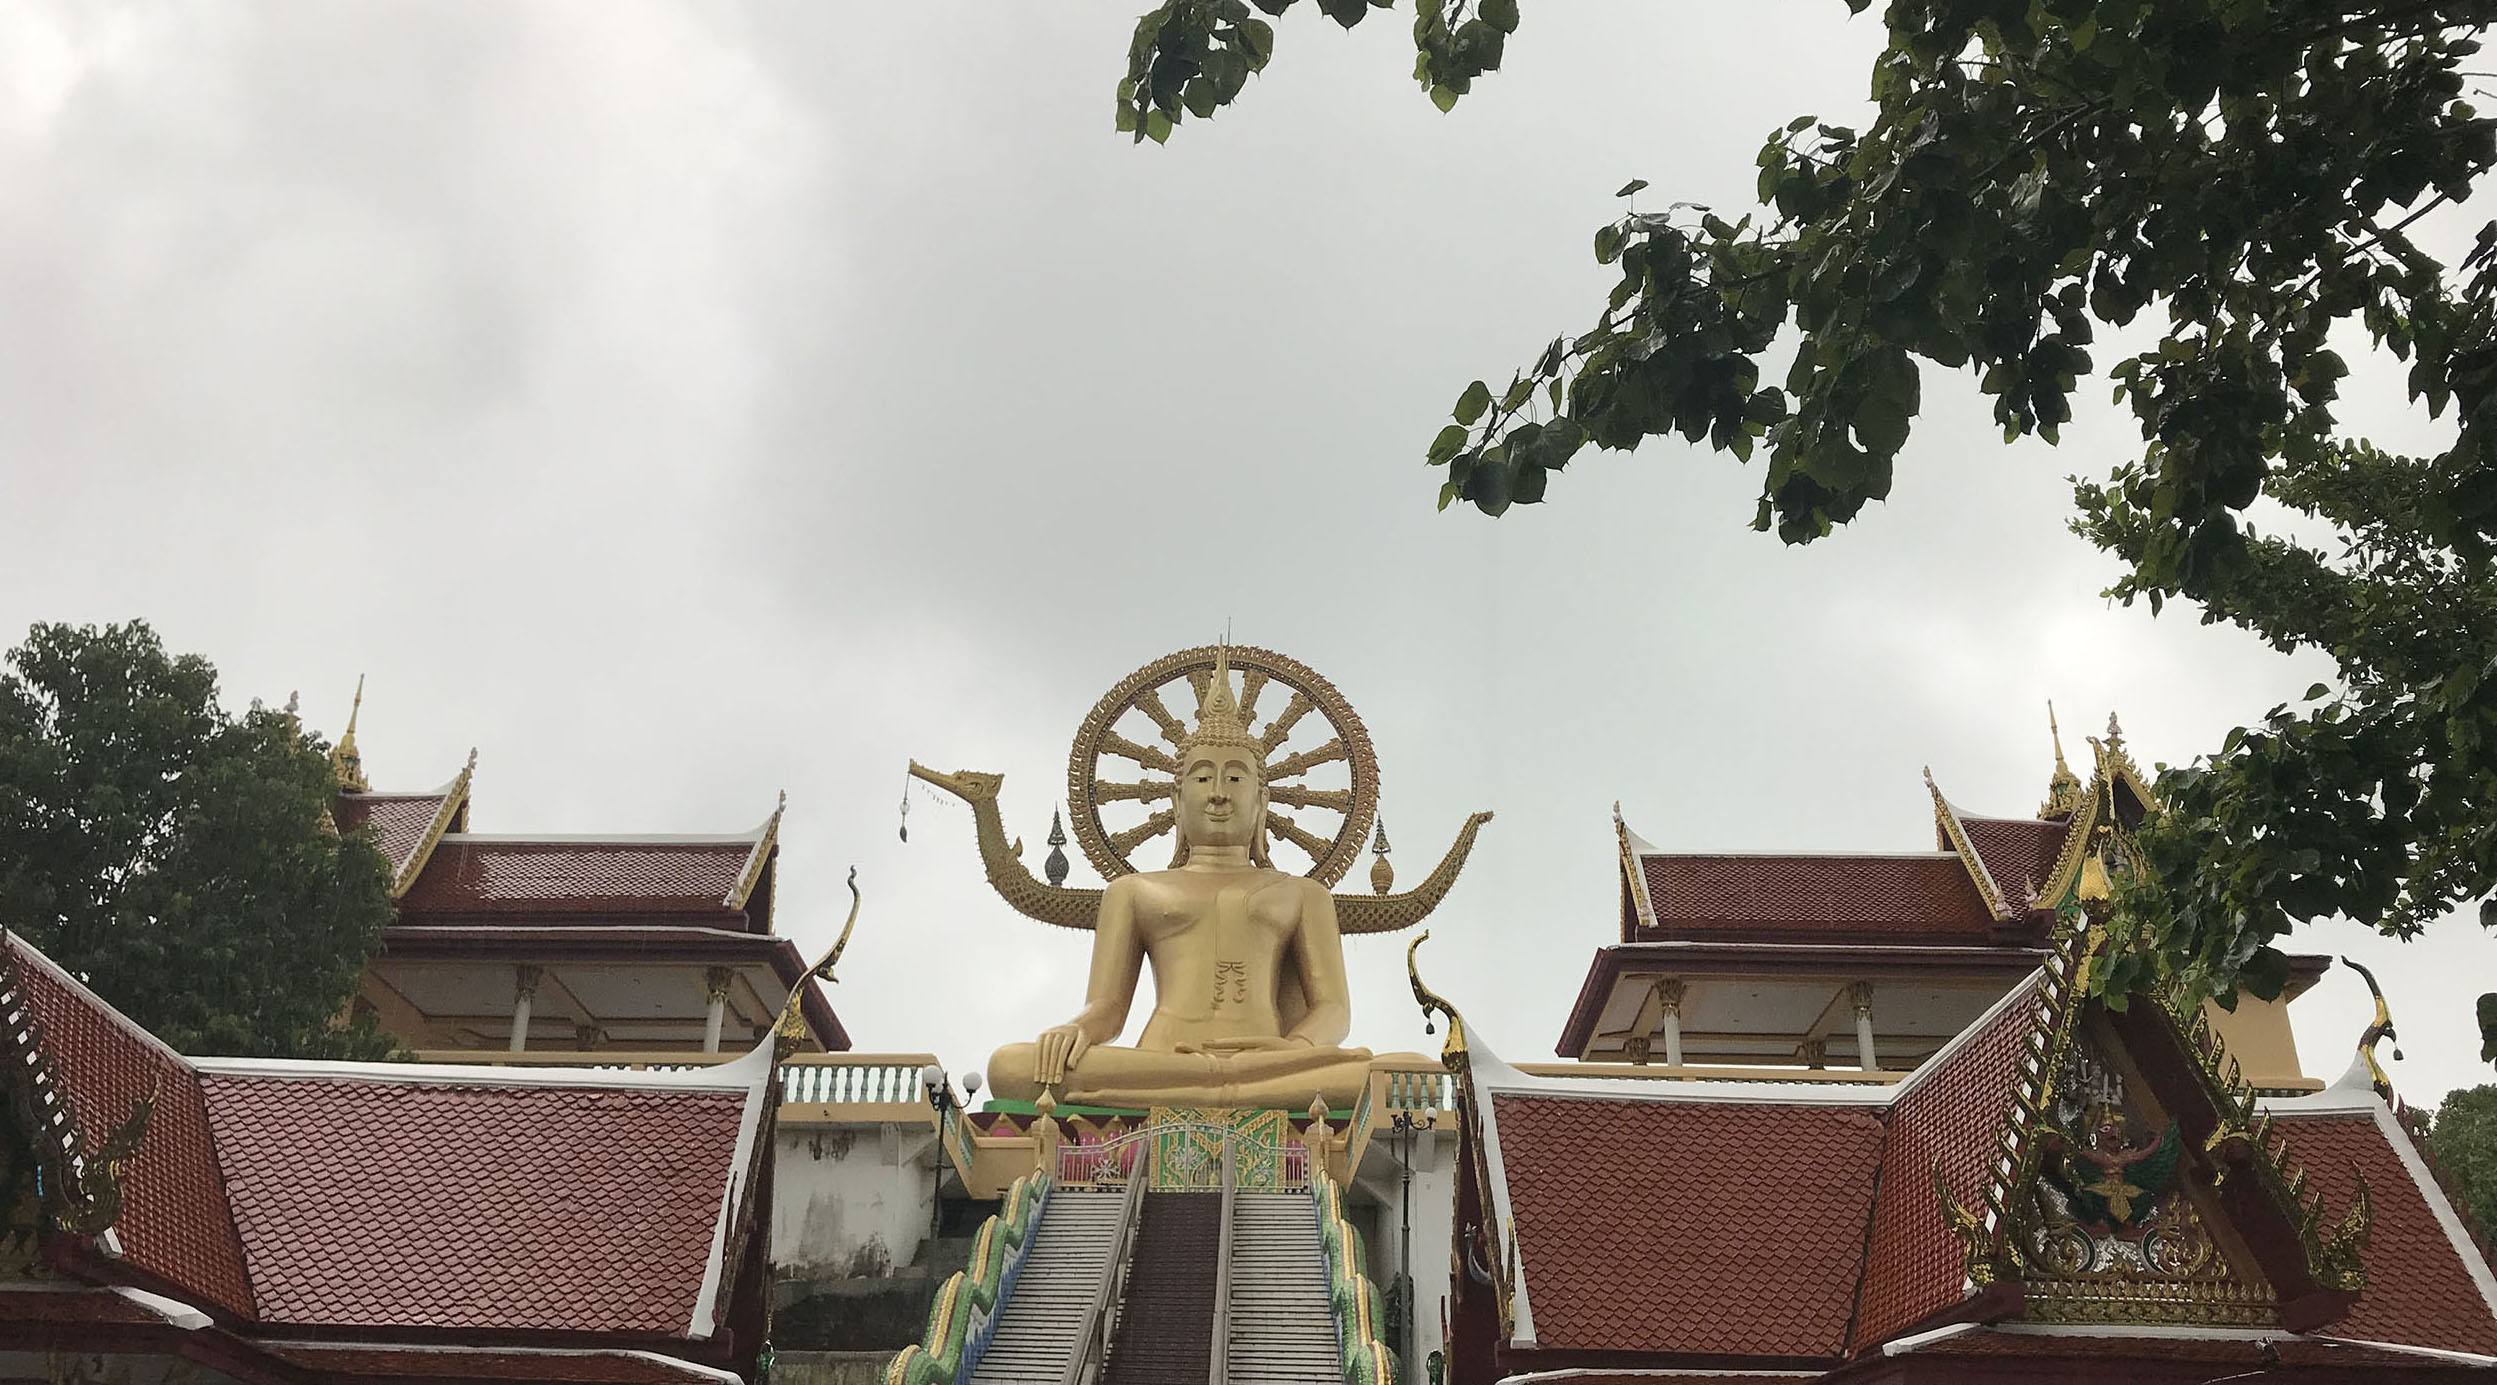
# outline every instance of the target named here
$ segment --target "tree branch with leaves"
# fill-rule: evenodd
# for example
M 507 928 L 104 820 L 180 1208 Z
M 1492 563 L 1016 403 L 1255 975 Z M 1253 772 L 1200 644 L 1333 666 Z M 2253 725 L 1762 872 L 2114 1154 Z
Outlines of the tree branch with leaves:
M 2403 937 L 2497 889 L 2497 472 L 2497 222 L 2458 267 L 2440 264 L 2410 237 L 2422 217 L 2466 198 L 2497 159 L 2497 125 L 2472 106 L 2468 66 L 2497 2 L 2353 4 L 2301 0 L 1891 0 L 1863 130 L 1799 116 L 1762 143 L 1753 205 L 1729 216 L 1693 203 L 1626 212 L 1596 230 L 1594 257 L 1618 276 L 1591 328 L 1556 338 L 1502 387 L 1471 381 L 1425 450 L 1443 508 L 1460 500 L 1493 517 L 1545 499 L 1550 478 L 1588 450 L 1625 451 L 1670 434 L 1763 466 L 1754 526 L 1795 544 L 1818 540 L 1890 494 L 1933 368 L 1973 373 L 2005 438 L 2060 441 L 2101 329 L 2156 323 L 2158 340 L 2105 371 L 2143 446 L 2075 487 L 2074 532 L 2125 564 L 2109 594 L 2158 609 L 2181 598 L 2282 648 L 2325 651 L 2340 673 L 2160 779 L 2171 810 L 2147 835 L 2156 873 L 2127 887 L 2126 905 L 2169 966 L 2226 999 L 2241 985 L 2270 996 L 2286 974 L 2278 943 L 2297 922 L 2341 914 Z M 1207 118 L 1236 99 L 1273 52 L 1273 29 L 1241 0 L 1172 0 L 1141 20 L 1120 97 L 1120 128 L 1162 142 L 1184 115 Z M 2333 409 L 2349 366 L 2331 345 L 2337 330 L 2407 364 L 2410 400 L 2456 432 L 2433 456 L 2398 456 L 2345 433 Z M 1444 110 L 1499 63 L 1516 7 L 1418 0 L 1416 73 Z M 2297 535 L 2259 533 L 2247 512 L 2265 498 L 2295 514 Z M 1330 0 L 1317 7 L 1348 28 L 1385 1 Z

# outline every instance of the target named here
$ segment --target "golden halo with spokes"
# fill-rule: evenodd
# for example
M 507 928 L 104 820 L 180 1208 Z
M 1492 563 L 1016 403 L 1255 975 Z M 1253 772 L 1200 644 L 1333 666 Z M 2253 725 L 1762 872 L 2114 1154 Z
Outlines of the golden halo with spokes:
M 1255 647 L 1232 645 L 1226 655 L 1240 716 L 1263 746 L 1269 847 L 1289 845 L 1309 860 L 1305 875 L 1331 886 L 1344 876 L 1366 843 L 1379 802 L 1379 768 L 1367 731 L 1344 698 L 1327 680 L 1288 656 Z M 1078 730 L 1069 760 L 1068 789 L 1075 839 L 1105 880 L 1134 872 L 1133 853 L 1175 829 L 1176 748 L 1201 711 L 1220 649 L 1211 645 L 1176 652 L 1151 662 L 1119 681 L 1088 713 Z M 1122 820 L 1142 814 L 1139 820 L 1114 827 L 1105 819 L 1104 808 Z

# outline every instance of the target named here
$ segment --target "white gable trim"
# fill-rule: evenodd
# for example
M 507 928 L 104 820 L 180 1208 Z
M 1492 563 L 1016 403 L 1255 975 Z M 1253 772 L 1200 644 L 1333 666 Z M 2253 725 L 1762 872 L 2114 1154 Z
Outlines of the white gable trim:
M 773 1051 L 778 1036 L 768 1033 L 749 1053 L 716 1071 L 740 1078 L 748 1092 L 735 1148 L 729 1165 L 702 1278 L 689 1324 L 688 1335 L 697 1340 L 710 1337 L 716 1328 L 717 1301 L 725 1274 L 725 1254 L 728 1232 L 734 1218 L 746 1171 L 754 1159 L 762 1117 L 776 1096 L 772 1089 L 776 1063 Z

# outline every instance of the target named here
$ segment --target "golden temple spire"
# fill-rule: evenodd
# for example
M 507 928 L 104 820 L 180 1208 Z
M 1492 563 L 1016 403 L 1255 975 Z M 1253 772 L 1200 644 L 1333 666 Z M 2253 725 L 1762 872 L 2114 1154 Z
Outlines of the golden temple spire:
M 365 678 L 360 673 L 348 723 L 330 754 L 336 786 L 342 791 L 369 792 L 372 787 L 363 772 L 360 754 L 356 741 L 356 730 Z
M 2051 699 L 2047 705 L 2054 759 L 2048 794 L 2039 811 L 2040 818 L 2051 818 L 2076 812 L 2084 803 L 2084 786 L 2070 767 L 2060 742 L 2060 733 Z

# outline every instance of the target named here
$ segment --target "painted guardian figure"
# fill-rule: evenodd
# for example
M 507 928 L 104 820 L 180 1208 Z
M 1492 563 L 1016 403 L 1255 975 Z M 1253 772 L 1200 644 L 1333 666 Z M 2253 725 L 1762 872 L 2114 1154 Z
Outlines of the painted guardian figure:
M 1369 1074 L 1370 1051 L 1344 1046 L 1352 1016 L 1341 935 L 1405 927 L 1423 917 L 1452 883 L 1487 813 L 1474 815 L 1430 881 L 1406 895 L 1389 895 L 1383 862 L 1376 896 L 1336 896 L 1328 887 L 1359 853 L 1375 815 L 1377 772 L 1366 733 L 1327 683 L 1282 656 L 1228 648 L 1185 651 L 1142 669 L 1104 698 L 1079 734 L 1070 780 L 1075 834 L 1109 881 L 1100 891 L 1044 886 L 1024 869 L 996 811 L 998 776 L 911 769 L 915 776 L 960 795 L 974 807 L 990 881 L 1021 913 L 1094 933 L 1084 1003 L 1068 1021 L 993 1054 L 987 1074 L 997 1098 L 1097 1105 L 1306 1109 L 1314 1095 L 1339 1110 L 1356 1102 Z M 1103 802 L 1170 803 L 1127 832 L 1109 833 L 1099 814 Z M 1168 869 L 1133 871 L 1125 854 L 1166 830 L 1175 838 Z M 1119 1046 L 1146 966 L 1154 978 L 1155 1004 L 1134 1046 Z M 1313 711 L 1335 735 L 1310 751 L 1278 756 L 1281 745 Z M 1133 761 L 1169 777 L 1138 783 L 1106 782 L 1095 772 L 1103 756 Z M 1193 728 L 1166 709 L 1160 693 L 1185 679 L 1198 696 Z M 1135 711 L 1152 721 L 1169 751 L 1118 734 L 1118 717 Z M 1255 730 L 1255 701 L 1272 681 L 1291 688 L 1291 703 Z M 1269 838 L 1277 835 L 1312 858 L 1310 874 L 1295 874 L 1274 865 Z M 1313 766 L 1347 763 L 1351 787 L 1319 790 L 1299 782 Z M 1331 837 L 1275 808 L 1340 815 Z M 1235 695 L 1234 655 L 1247 667 Z

